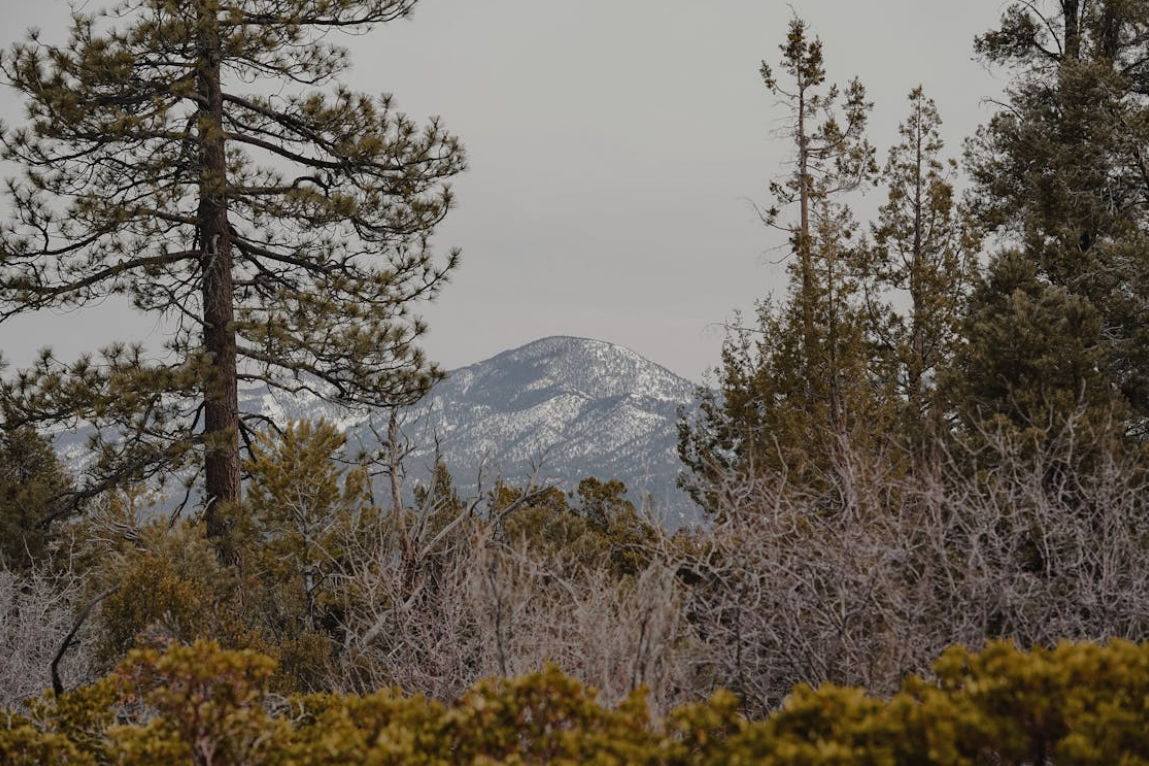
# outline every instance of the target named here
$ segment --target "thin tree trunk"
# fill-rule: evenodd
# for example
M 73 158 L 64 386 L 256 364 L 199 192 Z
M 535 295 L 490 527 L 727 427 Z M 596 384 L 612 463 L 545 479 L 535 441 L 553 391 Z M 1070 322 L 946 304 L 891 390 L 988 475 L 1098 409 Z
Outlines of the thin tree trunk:
M 1081 0 L 1062 0 L 1061 4 L 1064 20 L 1064 46 L 1063 55 L 1066 60 L 1075 60 L 1081 57 L 1081 29 L 1082 25 L 1081 10 Z
M 415 546 L 408 525 L 402 497 L 402 463 L 401 434 L 398 417 L 398 409 L 394 406 L 390 412 L 388 424 L 389 460 L 389 475 L 393 518 L 400 535 L 403 548 L 404 568 L 404 581 L 407 585 L 406 593 L 413 592 L 417 566 Z
M 811 196 L 809 166 L 810 161 L 809 150 L 810 139 L 806 132 L 807 86 L 803 83 L 799 83 L 797 137 L 799 154 L 798 167 L 799 176 L 800 228 L 798 235 L 798 251 L 801 271 L 803 307 L 803 339 L 805 346 L 805 353 L 808 361 L 817 343 L 817 334 L 813 312 L 813 295 L 814 285 L 811 228 Z
M 227 180 L 221 75 L 222 47 L 217 13 L 211 3 L 201 1 L 198 21 L 201 35 L 197 78 L 201 105 L 198 117 L 199 147 L 202 154 L 198 216 L 201 254 L 204 346 L 210 360 L 210 372 L 204 390 L 206 506 L 205 519 L 208 537 L 225 537 L 228 531 L 225 510 L 241 501 L 236 345 L 234 326 L 232 255 L 226 188 Z
M 913 205 L 914 219 L 913 248 L 910 270 L 910 289 L 912 305 L 912 346 L 908 377 L 909 399 L 914 419 L 920 418 L 923 397 L 922 380 L 926 368 L 924 327 L 925 315 L 922 291 L 922 272 L 925 267 L 924 239 L 923 235 L 924 223 L 923 217 L 925 191 L 924 187 L 925 163 L 923 148 L 923 96 L 919 95 L 915 104 L 914 130 L 915 152 L 915 182 Z
M 388 442 L 389 446 L 388 463 L 392 508 L 392 512 L 396 522 L 405 532 L 405 513 L 402 495 L 402 453 L 400 442 L 402 437 L 398 420 L 398 409 L 394 406 L 389 413 L 388 428 Z

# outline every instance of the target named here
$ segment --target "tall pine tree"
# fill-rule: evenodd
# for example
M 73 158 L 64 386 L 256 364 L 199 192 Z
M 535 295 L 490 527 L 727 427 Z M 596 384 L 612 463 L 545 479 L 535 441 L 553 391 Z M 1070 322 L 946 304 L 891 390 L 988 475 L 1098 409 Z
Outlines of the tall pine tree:
M 128 0 L 109 12 L 75 14 L 68 44 L 54 48 L 33 35 L 0 58 L 4 80 L 24 96 L 30 123 L 1 135 L 2 157 L 24 169 L 7 187 L 12 215 L 0 231 L 0 319 L 50 308 L 83 308 L 122 295 L 139 311 L 165 318 L 172 331 L 158 360 L 136 346 L 117 345 L 68 365 L 48 353 L 3 385 L 5 427 L 87 421 L 101 429 L 95 443 L 100 471 L 76 496 L 96 494 L 122 481 L 153 477 L 193 464 L 203 468 L 208 534 L 226 535 L 225 509 L 241 500 L 240 440 L 250 429 L 236 399 L 238 383 L 261 381 L 277 391 L 308 391 L 344 407 L 393 406 L 418 398 L 438 374 L 415 343 L 425 328 L 410 312 L 415 302 L 436 296 L 458 255 L 437 256 L 430 235 L 453 203 L 448 181 L 465 167 L 461 146 L 435 119 L 422 128 L 396 110 L 391 98 L 355 94 L 338 83 L 349 57 L 329 36 L 336 31 L 359 32 L 409 15 L 417 0 Z
M 693 476 L 684 483 L 705 506 L 714 501 L 711 490 L 727 472 L 787 471 L 801 481 L 817 482 L 834 467 L 842 449 L 849 449 L 877 423 L 880 404 L 868 366 L 862 287 L 870 271 L 870 254 L 858 238 L 857 225 L 843 197 L 872 182 L 877 170 L 874 151 L 864 135 L 871 106 L 862 83 L 855 79 L 844 90 L 827 82 L 822 44 L 800 19 L 793 19 L 783 46 L 780 73 L 764 62 L 760 71 L 767 90 L 790 110 L 785 132 L 793 148 L 792 172 L 771 184 L 773 204 L 761 213 L 765 223 L 788 235 L 790 285 L 785 301 L 760 304 L 757 327 L 736 329 L 725 341 L 718 394 L 704 390 L 701 414 L 695 423 L 681 423 L 679 453 Z
M 884 362 L 883 376 L 889 380 L 903 403 L 907 436 L 924 437 L 938 371 L 950 362 L 957 341 L 964 296 L 970 288 L 975 269 L 977 241 L 960 216 L 951 179 L 956 170 L 956 161 L 943 158 L 944 144 L 940 135 L 941 119 L 935 104 L 919 86 L 908 95 L 910 112 L 899 128 L 900 142 L 891 149 L 882 176 L 888 195 L 872 228 L 874 254 L 871 305 L 876 358 Z

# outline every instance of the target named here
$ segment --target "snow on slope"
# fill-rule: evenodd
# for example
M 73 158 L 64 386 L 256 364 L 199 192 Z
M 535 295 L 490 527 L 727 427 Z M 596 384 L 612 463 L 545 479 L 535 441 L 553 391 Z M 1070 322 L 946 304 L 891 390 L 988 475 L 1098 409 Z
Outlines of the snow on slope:
M 431 462 L 436 437 L 442 457 L 460 485 L 472 489 L 481 466 L 488 486 L 497 474 L 510 483 L 525 483 L 540 462 L 539 479 L 556 482 L 570 492 L 586 476 L 623 479 L 637 503 L 649 495 L 673 524 L 694 515 L 689 499 L 674 486 L 679 464 L 675 450 L 678 407 L 694 407 L 695 385 L 626 348 L 601 341 L 568 337 L 549 337 L 451 373 L 411 415 L 406 430 L 415 445 L 414 464 Z

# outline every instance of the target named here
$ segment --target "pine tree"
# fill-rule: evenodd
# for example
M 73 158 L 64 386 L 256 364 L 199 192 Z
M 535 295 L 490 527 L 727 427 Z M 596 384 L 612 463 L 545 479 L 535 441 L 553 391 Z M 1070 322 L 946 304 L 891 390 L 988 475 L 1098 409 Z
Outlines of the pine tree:
M 51 443 L 32 429 L 26 427 L 0 433 L 0 568 L 25 569 L 42 562 L 49 553 L 51 530 L 35 523 L 49 511 L 56 499 L 73 489 L 73 481 L 53 449 Z
M 5 427 L 87 421 L 102 430 L 94 445 L 100 458 L 100 475 L 76 494 L 90 496 L 114 486 L 196 466 L 203 470 L 208 535 L 227 535 L 225 508 L 241 501 L 240 439 L 250 432 L 251 420 L 238 407 L 237 383 L 262 381 L 276 391 L 308 391 L 341 406 L 366 407 L 402 405 L 419 397 L 439 374 L 415 344 L 426 327 L 410 314 L 414 302 L 436 296 L 458 255 L 437 256 L 429 238 L 453 203 L 448 181 L 465 167 L 461 146 L 435 119 L 422 129 L 395 108 L 393 100 L 357 94 L 337 83 L 350 60 L 328 35 L 339 30 L 356 32 L 409 15 L 417 0 L 127 0 L 111 12 L 75 14 L 68 44 L 48 47 L 35 33 L 0 59 L 5 80 L 25 97 L 30 123 L 1 135 L 2 157 L 24 169 L 7 187 L 13 217 L 0 232 L 0 319 L 48 308 L 83 308 L 120 295 L 141 312 L 165 318 L 172 331 L 158 360 L 137 346 L 117 345 L 68 365 L 48 353 L 3 386 Z
M 920 85 L 909 94 L 910 114 L 898 129 L 902 141 L 891 149 L 882 176 L 888 196 L 872 229 L 875 253 L 872 288 L 878 293 L 871 297 L 876 351 L 888 361 L 885 376 L 892 380 L 905 405 L 907 428 L 919 436 L 923 433 L 938 369 L 948 364 L 956 343 L 965 293 L 969 290 L 975 271 L 976 239 L 961 221 L 951 180 L 957 162 L 943 159 L 944 144 L 938 131 L 942 123 L 934 101 L 926 97 Z M 904 310 L 886 302 L 893 296 L 909 304 Z
M 400 532 L 406 544 L 405 554 L 414 566 L 410 549 L 418 544 L 419 539 L 432 540 L 458 520 L 467 508 L 467 503 L 460 496 L 453 477 L 441 456 L 437 454 L 427 485 L 416 483 L 413 488 L 414 510 L 414 520 L 406 512 L 400 521 L 405 527 Z
M 977 50 L 989 63 L 1010 69 L 1015 75 L 1006 106 L 971 140 L 967 151 L 974 188 L 971 205 L 976 218 L 998 236 L 1005 249 L 995 258 L 1013 260 L 1015 248 L 1035 264 L 1037 279 L 1064 292 L 1065 300 L 1097 314 L 1096 335 L 1087 345 L 1101 348 L 1107 379 L 1082 378 L 1071 388 L 1102 387 L 1100 392 L 1084 392 L 1088 401 L 1117 388 L 1132 431 L 1145 438 L 1149 416 L 1149 311 L 1142 297 L 1149 292 L 1149 218 L 1145 202 L 1149 192 L 1149 59 L 1144 54 L 1149 37 L 1149 3 L 1144 0 L 1060 0 L 1009 4 L 999 28 L 977 38 Z M 1010 348 L 990 348 L 976 338 L 970 340 L 990 353 L 1014 354 Z M 972 313 L 996 310 L 990 305 L 974 305 Z M 997 270 L 1012 271 L 1010 264 L 999 264 Z
M 791 111 L 785 132 L 794 149 L 793 171 L 770 186 L 775 203 L 761 213 L 765 223 L 788 234 L 790 286 L 785 303 L 760 303 L 756 328 L 737 328 L 727 339 L 723 351 L 719 396 L 704 390 L 700 419 L 680 426 L 679 454 L 696 480 L 684 482 L 705 507 L 717 479 L 731 469 L 746 472 L 785 470 L 809 482 L 833 468 L 839 452 L 880 422 L 880 406 L 868 362 L 862 290 L 871 269 L 869 250 L 861 244 L 856 223 L 842 196 L 871 183 L 877 171 L 873 148 L 864 135 L 871 105 L 862 84 L 855 78 L 844 91 L 827 83 L 821 40 L 811 37 L 805 22 L 794 18 L 782 50 L 783 81 L 766 62 L 760 69 L 766 88 Z
M 854 228 L 848 212 L 837 202 L 839 195 L 855 190 L 870 181 L 877 170 L 873 149 L 864 136 L 871 106 L 862 83 L 854 78 L 843 93 L 837 85 L 827 85 L 821 39 L 810 39 L 807 25 L 797 17 L 791 21 L 786 43 L 781 46 L 782 55 L 781 67 L 789 79 L 779 80 L 773 68 L 763 61 L 760 72 L 767 90 L 787 106 L 791 114 L 786 132 L 794 147 L 794 170 L 788 177 L 770 183 L 774 204 L 763 213 L 764 222 L 788 233 L 793 257 L 790 267 L 806 360 L 815 368 L 818 364 L 816 349 L 823 345 L 823 336 L 830 336 L 832 350 L 836 307 L 827 316 L 819 317 L 819 306 L 833 305 L 849 287 L 851 272 L 839 242 Z M 783 218 L 787 210 L 797 208 L 794 219 Z
M 278 436 L 265 431 L 257 434 L 247 467 L 252 479 L 246 503 L 250 511 L 245 569 L 267 588 L 283 591 L 271 601 L 279 605 L 287 615 L 286 605 L 294 601 L 299 607 L 295 616 L 306 630 L 318 631 L 322 596 L 331 590 L 342 541 L 358 523 L 371 524 L 375 519 L 370 507 L 367 482 L 361 471 L 349 471 L 337 464 L 346 437 L 323 420 L 313 423 L 305 421 L 291 424 Z
M 576 492 L 578 512 L 593 525 L 603 529 L 609 528 L 611 524 L 621 519 L 637 518 L 636 507 L 625 497 L 627 490 L 625 483 L 615 478 L 605 482 L 595 477 L 586 477 L 579 482 Z
M 978 281 L 962 331 L 965 342 L 958 346 L 952 365 L 943 375 L 942 388 L 968 434 L 1007 426 L 1013 433 L 1041 441 L 1058 434 L 1074 418 L 1093 429 L 1090 438 L 1103 438 L 1111 420 L 1122 413 L 1112 395 L 1100 338 L 1101 316 L 1094 306 L 1086 299 L 1040 278 L 1036 265 L 1020 252 L 1008 251 L 996 258 L 985 277 Z

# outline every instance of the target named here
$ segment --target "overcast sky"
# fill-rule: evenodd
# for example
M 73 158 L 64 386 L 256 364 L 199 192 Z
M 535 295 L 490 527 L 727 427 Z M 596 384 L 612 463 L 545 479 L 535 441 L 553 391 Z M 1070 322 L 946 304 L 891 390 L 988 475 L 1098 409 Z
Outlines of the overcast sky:
M 432 357 L 451 369 L 547 335 L 579 335 L 620 343 L 696 381 L 718 361 L 723 322 L 784 284 L 779 235 L 762 227 L 749 201 L 767 201 L 767 185 L 778 173 L 790 147 L 771 133 L 786 115 L 765 91 L 757 72 L 763 58 L 774 64 L 793 12 L 805 18 L 824 42 L 829 76 L 837 82 L 860 76 L 876 104 L 869 136 L 884 157 L 905 111 L 905 96 L 919 82 L 939 104 L 951 153 L 993 112 L 982 100 L 1000 92 L 1003 82 L 972 59 L 972 36 L 994 25 L 1004 4 L 999 0 L 869 0 L 792 0 L 542 0 L 422 0 L 414 17 L 348 41 L 356 65 L 347 81 L 358 90 L 394 93 L 400 108 L 421 120 L 436 114 L 465 141 L 471 168 L 455 185 L 459 203 L 435 238 L 442 246 L 463 248 L 464 264 L 437 303 L 422 311 L 432 327 L 425 345 Z M 108 306 L 98 312 L 33 318 L 0 326 L 0 349 L 6 359 L 22 364 L 46 344 L 69 356 L 115 338 L 159 342 L 157 321 Z M 6 48 L 30 26 L 40 26 L 50 42 L 63 42 L 69 9 L 65 0 L 0 0 L 4 21 L 0 41 Z M 22 120 L 22 110 L 12 91 L 0 93 L 0 118 L 10 124 Z

